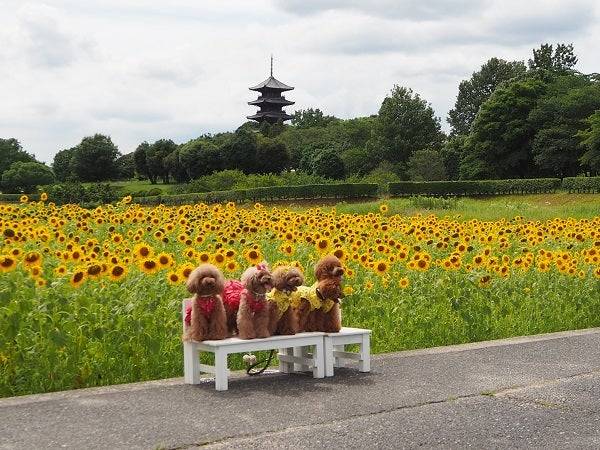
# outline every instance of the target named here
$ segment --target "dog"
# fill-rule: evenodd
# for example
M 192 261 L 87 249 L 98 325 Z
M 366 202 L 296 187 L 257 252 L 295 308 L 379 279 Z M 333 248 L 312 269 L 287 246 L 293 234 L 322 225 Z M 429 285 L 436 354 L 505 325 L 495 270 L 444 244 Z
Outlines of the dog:
M 186 285 L 189 292 L 195 295 L 187 301 L 183 340 L 188 341 L 220 340 L 227 337 L 226 315 L 221 295 L 225 280 L 219 269 L 211 264 L 202 264 L 190 273 Z
M 272 278 L 268 267 L 265 262 L 249 268 L 242 274 L 240 282 L 233 280 L 227 282 L 224 289 L 224 302 L 226 310 L 227 322 L 230 331 L 237 331 L 238 337 L 242 339 L 264 338 L 270 336 L 269 327 L 269 306 L 265 296 L 272 288 Z M 235 316 L 235 330 L 232 323 Z
M 298 318 L 294 307 L 298 307 L 298 302 L 294 300 L 293 294 L 299 286 L 304 283 L 304 277 L 300 270 L 295 267 L 281 266 L 275 269 L 272 273 L 272 279 L 273 289 L 266 295 L 269 302 L 269 331 L 271 335 L 292 335 L 298 332 L 299 328 L 298 323 Z
M 315 276 L 317 281 L 313 287 L 314 291 L 309 294 L 309 305 L 308 312 L 306 312 L 306 306 L 303 312 L 306 316 L 304 323 L 305 331 L 339 332 L 341 328 L 341 315 L 340 300 L 343 296 L 341 283 L 344 272 L 342 265 L 338 258 L 332 255 L 328 255 L 320 259 L 315 267 Z M 318 307 L 315 307 L 318 301 Z

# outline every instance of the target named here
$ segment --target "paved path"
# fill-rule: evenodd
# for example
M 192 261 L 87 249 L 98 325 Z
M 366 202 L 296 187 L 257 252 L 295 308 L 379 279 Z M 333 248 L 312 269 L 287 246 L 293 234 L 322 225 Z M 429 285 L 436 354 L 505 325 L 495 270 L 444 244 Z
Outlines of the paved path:
M 39 395 L 0 399 L 0 449 L 27 448 L 189 449 L 198 447 L 251 449 L 290 448 L 499 448 L 600 448 L 600 329 L 587 330 L 374 356 L 371 374 L 362 374 L 350 369 L 339 370 L 333 379 L 316 380 L 304 375 L 270 375 L 232 380 L 228 392 L 215 392 L 212 384 L 190 386 L 177 379 Z

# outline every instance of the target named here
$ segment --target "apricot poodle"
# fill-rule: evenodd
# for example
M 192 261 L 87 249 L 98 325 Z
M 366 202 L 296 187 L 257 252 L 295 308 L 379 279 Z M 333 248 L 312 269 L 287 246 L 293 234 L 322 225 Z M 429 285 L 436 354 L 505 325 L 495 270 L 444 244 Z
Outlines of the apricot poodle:
M 292 335 L 298 332 L 298 317 L 294 310 L 294 298 L 293 294 L 299 286 L 304 283 L 304 277 L 301 271 L 297 267 L 281 266 L 275 269 L 272 273 L 272 280 L 273 288 L 267 295 L 270 309 L 269 326 L 269 331 L 271 335 Z
M 194 294 L 192 298 L 187 301 L 183 340 L 190 341 L 219 340 L 227 337 L 226 315 L 221 295 L 224 284 L 224 278 L 219 269 L 210 264 L 203 264 L 192 271 L 187 281 L 187 288 L 190 293 Z

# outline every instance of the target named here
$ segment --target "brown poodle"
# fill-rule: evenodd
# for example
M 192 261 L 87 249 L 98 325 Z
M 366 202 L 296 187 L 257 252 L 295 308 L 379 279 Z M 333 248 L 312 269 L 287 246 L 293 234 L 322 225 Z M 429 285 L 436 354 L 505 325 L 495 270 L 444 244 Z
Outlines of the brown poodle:
M 224 298 L 228 317 L 228 322 L 231 323 L 233 315 L 235 315 L 238 335 L 241 339 L 248 339 L 269 337 L 269 307 L 265 295 L 272 289 L 272 280 L 270 272 L 266 264 L 262 263 L 249 268 L 242 274 L 241 283 L 234 281 L 229 281 L 225 287 Z
M 298 332 L 298 317 L 293 308 L 294 298 L 292 294 L 296 291 L 298 287 L 304 283 L 304 277 L 300 270 L 294 267 L 284 266 L 280 266 L 275 269 L 272 274 L 273 289 L 266 295 L 269 302 L 270 311 L 269 324 L 269 330 L 271 335 L 292 335 Z
M 320 259 L 315 268 L 315 276 L 317 280 L 316 287 L 316 294 L 320 302 L 320 307 L 309 311 L 306 319 L 305 328 L 308 331 L 339 332 L 341 328 L 341 316 L 340 299 L 343 295 L 342 290 L 341 283 L 344 270 L 341 263 L 338 258 L 332 255 L 328 255 Z
M 187 341 L 191 340 L 198 341 L 223 339 L 227 337 L 226 315 L 221 295 L 224 284 L 224 278 L 221 272 L 214 266 L 210 264 L 202 264 L 193 271 L 187 279 L 187 290 L 194 295 L 187 303 L 183 339 Z

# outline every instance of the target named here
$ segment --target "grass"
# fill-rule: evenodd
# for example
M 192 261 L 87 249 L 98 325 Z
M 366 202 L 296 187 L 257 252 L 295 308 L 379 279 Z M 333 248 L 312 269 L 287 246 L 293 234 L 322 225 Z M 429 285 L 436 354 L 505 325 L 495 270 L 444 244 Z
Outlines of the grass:
M 362 214 L 379 212 L 379 205 L 384 203 L 389 206 L 391 214 L 411 215 L 420 214 L 434 214 L 438 216 L 456 217 L 461 220 L 479 219 L 489 221 L 514 218 L 516 216 L 521 216 L 530 220 L 545 220 L 555 217 L 590 218 L 600 215 L 600 194 L 571 194 L 563 192 L 551 194 L 519 195 L 499 196 L 483 198 L 458 198 L 449 202 L 450 208 L 425 208 L 416 206 L 414 200 L 407 198 L 391 198 L 368 202 L 351 203 L 341 202 L 336 205 L 337 211 L 341 213 L 355 213 Z
M 150 189 L 159 189 L 165 194 L 171 194 L 177 186 L 181 186 L 178 184 L 167 184 L 161 183 L 153 184 L 148 180 L 125 180 L 123 181 L 111 181 L 107 183 L 112 186 L 117 187 L 122 193 L 129 192 L 134 192 L 142 190 L 146 191 Z M 86 184 L 93 184 L 91 183 L 83 183 Z

